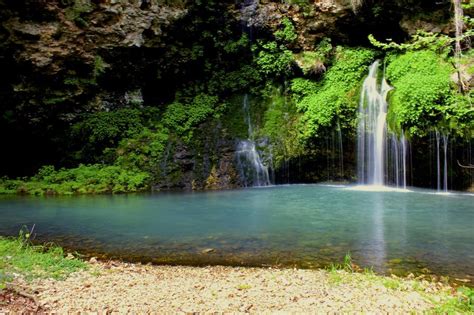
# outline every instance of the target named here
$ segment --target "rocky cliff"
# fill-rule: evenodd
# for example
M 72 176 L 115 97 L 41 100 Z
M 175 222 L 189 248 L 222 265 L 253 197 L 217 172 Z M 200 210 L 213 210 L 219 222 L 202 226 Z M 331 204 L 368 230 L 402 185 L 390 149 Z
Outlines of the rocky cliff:
M 153 106 L 164 109 L 175 97 L 176 92 L 207 79 L 207 69 L 242 69 L 246 55 L 239 54 L 240 62 L 222 53 L 230 45 L 217 48 L 216 42 L 230 43 L 239 39 L 243 33 L 249 34 L 251 41 L 272 38 L 274 33 L 281 28 L 281 19 L 288 18 L 294 26 L 297 39 L 287 46 L 294 54 L 313 50 L 322 39 L 330 37 L 335 44 L 368 46 L 367 34 L 373 34 L 380 39 L 404 40 L 418 29 L 450 33 L 450 1 L 374 0 L 254 1 L 233 1 L 81 0 L 24 1 L 4 0 L 0 2 L 0 65 L 3 70 L 0 76 L 0 99 L 3 121 L 0 131 L 5 139 L 5 147 L 11 154 L 2 158 L 1 174 L 18 175 L 30 175 L 41 165 L 47 163 L 70 166 L 77 162 L 64 157 L 69 155 L 71 139 L 64 136 L 68 129 L 86 113 L 114 110 L 127 107 Z M 167 154 L 167 170 L 155 186 L 162 188 L 218 188 L 239 186 L 239 176 L 233 161 L 236 135 L 228 132 L 228 126 L 204 122 L 199 139 L 199 150 L 177 141 L 172 144 L 173 152 Z M 30 155 L 36 155 L 35 162 L 31 162 Z M 212 128 L 217 131 L 211 134 L 206 128 Z

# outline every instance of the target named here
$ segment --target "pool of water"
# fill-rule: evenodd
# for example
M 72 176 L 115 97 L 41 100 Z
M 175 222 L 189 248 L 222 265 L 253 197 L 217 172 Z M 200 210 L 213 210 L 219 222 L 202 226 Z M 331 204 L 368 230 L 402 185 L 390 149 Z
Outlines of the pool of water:
M 436 194 L 430 191 L 416 190 L 409 192 L 388 190 L 374 191 L 343 186 L 317 185 L 291 185 L 215 192 L 138 194 L 134 195 L 56 197 L 0 197 L 0 235 L 16 235 L 22 226 L 35 227 L 36 240 L 51 241 L 85 254 L 146 262 L 201 265 L 208 264 L 298 266 L 312 268 L 322 267 L 341 260 L 348 251 L 360 267 L 372 267 L 379 272 L 404 274 L 409 273 L 432 273 L 474 281 L 474 196 L 466 194 Z

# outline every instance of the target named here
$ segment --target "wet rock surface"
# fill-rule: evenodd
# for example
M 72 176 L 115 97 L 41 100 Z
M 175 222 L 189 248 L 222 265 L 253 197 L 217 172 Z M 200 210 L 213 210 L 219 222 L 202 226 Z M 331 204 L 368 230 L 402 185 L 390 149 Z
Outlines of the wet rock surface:
M 174 100 L 176 91 L 188 86 L 202 74 L 206 62 L 215 63 L 215 59 L 206 56 L 215 54 L 215 49 L 203 35 L 224 42 L 228 40 L 236 41 L 244 31 L 264 39 L 272 39 L 275 31 L 281 29 L 283 19 L 288 18 L 295 27 L 296 41 L 287 45 L 293 52 L 312 51 L 322 38 L 332 38 L 333 44 L 368 45 L 367 35 L 372 33 L 380 40 L 385 40 L 387 33 L 395 41 L 404 39 L 419 28 L 429 31 L 452 32 L 446 25 L 450 18 L 449 1 L 414 1 L 410 0 L 362 1 L 336 0 L 301 1 L 299 5 L 267 0 L 223 1 L 216 3 L 185 1 L 28 1 L 21 3 L 11 0 L 2 0 L 0 4 L 0 69 L 0 102 L 11 126 L 0 128 L 2 132 L 16 135 L 5 147 L 14 154 L 3 161 L 0 171 L 8 176 L 33 175 L 44 164 L 74 164 L 69 161 L 58 161 L 59 157 L 69 154 L 65 132 L 85 114 L 129 107 L 164 107 Z M 213 130 L 204 125 L 201 130 L 214 140 L 203 140 L 205 147 L 200 150 L 179 143 L 169 155 L 167 177 L 154 188 L 161 190 L 234 188 L 241 186 L 235 166 L 233 139 L 212 135 Z M 299 176 L 295 182 L 307 182 L 322 179 L 317 176 Z M 34 165 L 22 166 L 31 162 L 28 158 L 32 153 L 40 155 Z M 215 150 L 216 144 L 223 147 Z

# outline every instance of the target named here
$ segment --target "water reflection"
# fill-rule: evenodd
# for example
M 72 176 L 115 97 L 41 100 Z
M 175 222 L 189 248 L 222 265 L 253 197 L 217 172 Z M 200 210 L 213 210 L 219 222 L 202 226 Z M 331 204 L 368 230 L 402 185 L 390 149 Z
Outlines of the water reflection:
M 372 204 L 371 206 L 373 215 L 372 220 L 373 249 L 372 254 L 374 258 L 373 261 L 373 267 L 379 270 L 383 269 L 386 259 L 385 239 L 384 230 L 385 226 L 384 217 L 384 202 L 382 194 L 372 194 Z
M 426 268 L 434 272 L 465 278 L 474 276 L 474 230 L 471 225 L 474 220 L 473 196 L 455 195 L 444 196 L 429 194 L 424 191 L 405 193 L 393 191 L 380 192 L 356 191 L 338 187 L 311 185 L 296 185 L 220 192 L 143 195 L 43 198 L 19 197 L 0 198 L 0 234 L 16 235 L 22 225 L 35 225 L 39 240 L 52 241 L 85 252 L 137 260 L 172 263 L 206 264 L 210 263 L 256 265 L 274 264 L 291 266 L 318 267 L 341 260 L 349 250 L 357 264 L 388 272 L 418 272 Z M 215 250 L 209 253 L 202 253 L 207 247 Z

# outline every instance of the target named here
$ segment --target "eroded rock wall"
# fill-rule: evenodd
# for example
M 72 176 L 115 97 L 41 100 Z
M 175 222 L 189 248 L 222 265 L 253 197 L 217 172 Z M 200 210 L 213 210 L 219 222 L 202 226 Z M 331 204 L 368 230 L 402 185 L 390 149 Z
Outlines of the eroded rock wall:
M 449 1 L 373 0 L 320 0 L 302 1 L 298 4 L 289 4 L 284 1 L 257 0 L 209 2 L 140 0 L 127 1 L 113 0 L 76 0 L 28 1 L 2 0 L 0 4 L 0 84 L 0 99 L 1 113 L 4 118 L 0 131 L 4 136 L 4 146 L 11 154 L 3 157 L 0 174 L 17 175 L 30 175 L 40 166 L 46 163 L 57 163 L 67 166 L 69 162 L 54 158 L 67 155 L 68 141 L 65 131 L 83 114 L 98 111 L 107 111 L 130 106 L 163 106 L 172 101 L 177 90 L 200 77 L 210 50 L 202 50 L 204 36 L 219 37 L 224 28 L 232 29 L 237 35 L 244 28 L 251 30 L 252 40 L 272 37 L 284 18 L 291 19 L 298 39 L 289 46 L 295 52 L 312 50 L 321 39 L 329 37 L 336 43 L 351 45 L 368 45 L 367 35 L 373 33 L 381 40 L 389 35 L 395 40 L 405 38 L 419 28 L 431 31 L 451 32 L 449 21 Z M 210 189 L 240 186 L 234 163 L 235 139 L 219 132 L 215 135 L 208 125 L 203 125 L 201 138 L 205 139 L 199 150 L 176 142 L 167 162 L 168 169 L 156 186 L 161 189 Z M 31 155 L 36 155 L 35 162 L 31 162 Z

